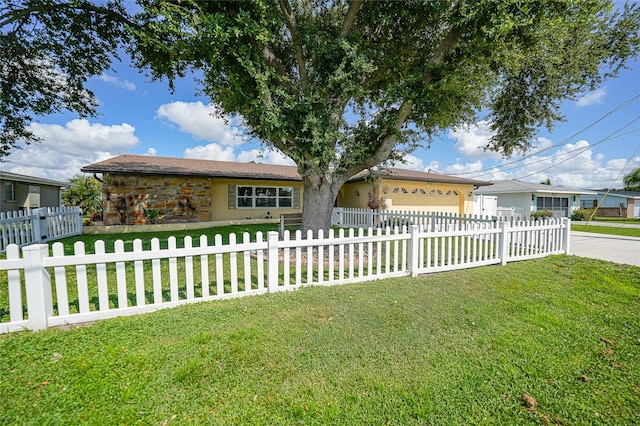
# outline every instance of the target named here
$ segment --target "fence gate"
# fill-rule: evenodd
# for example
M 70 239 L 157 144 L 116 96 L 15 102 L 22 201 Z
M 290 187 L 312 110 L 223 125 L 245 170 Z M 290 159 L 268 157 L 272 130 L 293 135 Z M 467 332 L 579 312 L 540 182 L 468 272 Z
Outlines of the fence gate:
M 15 244 L 19 246 L 25 246 L 30 244 L 43 243 L 69 236 L 82 234 L 82 215 L 79 207 L 51 207 L 49 208 L 29 209 L 24 211 L 4 212 L 0 213 L 0 253 L 4 253 L 8 244 Z

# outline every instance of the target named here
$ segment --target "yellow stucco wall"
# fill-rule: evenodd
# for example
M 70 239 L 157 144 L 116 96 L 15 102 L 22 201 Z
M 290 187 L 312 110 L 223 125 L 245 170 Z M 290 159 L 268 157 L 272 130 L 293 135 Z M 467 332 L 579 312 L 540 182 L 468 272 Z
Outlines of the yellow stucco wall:
M 383 179 L 380 184 L 381 195 L 385 200 L 387 210 L 433 211 L 460 214 L 473 214 L 473 184 L 454 184 Z M 372 191 L 372 185 L 367 182 L 358 182 L 343 185 L 337 202 L 339 207 L 360 208 L 367 208 L 368 193 Z M 357 191 L 360 196 L 355 196 Z
M 291 213 L 302 213 L 303 191 L 302 182 L 296 182 L 281 180 L 236 179 L 226 178 L 212 178 L 212 221 L 247 219 L 262 219 L 269 215 L 273 218 L 279 218 L 280 214 Z M 294 207 L 290 208 L 275 208 L 271 207 L 263 208 L 237 208 L 235 198 L 238 186 L 286 187 L 294 187 Z M 299 200 L 296 200 L 296 192 L 299 191 Z M 300 204 L 298 208 L 294 208 L 296 204 Z
M 361 208 L 368 208 L 368 195 L 372 188 L 371 184 L 367 182 L 361 181 L 362 182 L 348 183 L 342 186 L 339 193 L 337 203 L 338 207 Z

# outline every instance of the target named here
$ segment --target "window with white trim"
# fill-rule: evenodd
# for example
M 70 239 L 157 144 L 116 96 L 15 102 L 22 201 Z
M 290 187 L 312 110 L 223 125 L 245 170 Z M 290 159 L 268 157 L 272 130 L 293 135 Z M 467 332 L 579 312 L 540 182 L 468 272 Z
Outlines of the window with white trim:
M 237 186 L 237 208 L 291 208 L 293 205 L 293 187 L 277 187 L 255 186 Z

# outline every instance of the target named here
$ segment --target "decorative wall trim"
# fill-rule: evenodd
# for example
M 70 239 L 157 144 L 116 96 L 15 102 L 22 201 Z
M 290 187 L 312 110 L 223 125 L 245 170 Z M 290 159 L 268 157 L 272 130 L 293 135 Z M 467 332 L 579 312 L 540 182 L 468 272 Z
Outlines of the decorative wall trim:
M 229 184 L 228 187 L 228 209 L 236 209 L 236 185 L 234 184 Z
M 293 208 L 295 209 L 299 209 L 300 207 L 300 199 L 301 201 L 300 192 L 300 187 L 295 186 L 294 188 L 293 186 Z

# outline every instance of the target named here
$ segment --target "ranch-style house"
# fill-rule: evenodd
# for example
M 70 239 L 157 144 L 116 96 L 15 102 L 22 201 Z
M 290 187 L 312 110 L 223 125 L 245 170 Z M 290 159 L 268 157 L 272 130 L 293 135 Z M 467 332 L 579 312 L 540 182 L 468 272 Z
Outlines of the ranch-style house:
M 104 182 L 103 199 L 104 225 L 149 223 L 146 211 L 157 211 L 163 222 L 212 221 L 271 218 L 277 218 L 282 214 L 302 212 L 303 202 L 303 184 L 295 166 L 291 166 L 135 155 L 122 155 L 81 168 L 84 173 L 92 173 Z M 396 168 L 370 173 L 363 172 L 356 175 L 341 188 L 335 207 L 368 208 L 372 202 L 393 210 L 433 211 L 472 215 L 475 189 L 492 183 L 431 172 L 421 172 Z

